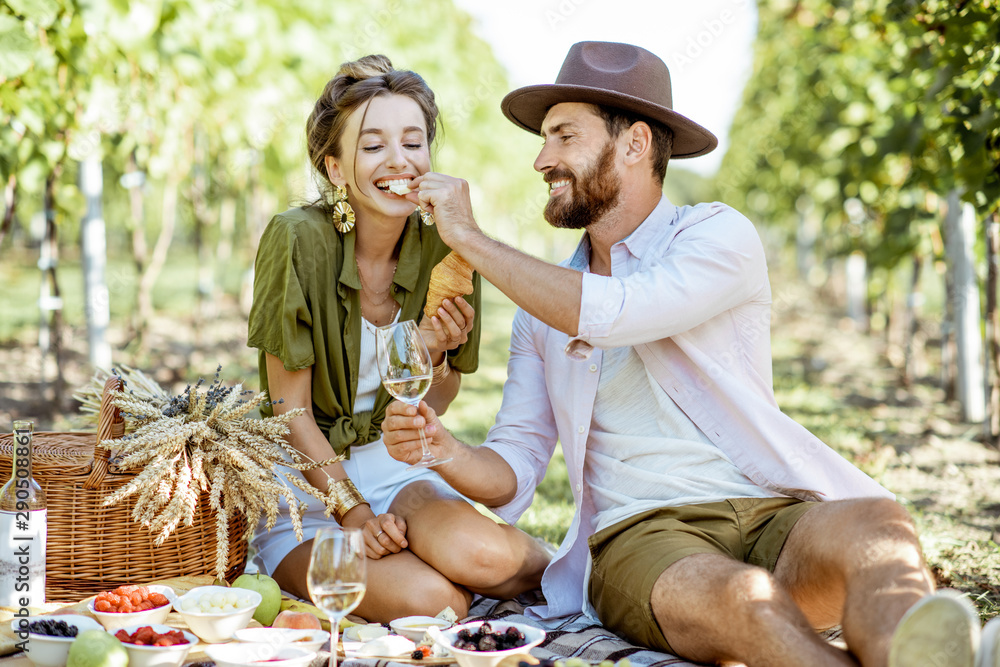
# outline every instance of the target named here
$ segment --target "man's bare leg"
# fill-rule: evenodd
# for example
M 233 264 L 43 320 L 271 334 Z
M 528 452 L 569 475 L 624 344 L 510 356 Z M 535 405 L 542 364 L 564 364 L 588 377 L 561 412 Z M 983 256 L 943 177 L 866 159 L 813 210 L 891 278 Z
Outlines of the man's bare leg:
M 857 667 L 857 663 L 852 657 L 822 640 L 789 595 L 765 569 L 745 564 L 722 555 L 712 554 L 695 554 L 679 560 L 664 571 L 654 585 L 651 596 L 653 613 L 668 643 L 683 658 L 712 663 L 741 662 L 751 667 Z
M 893 501 L 885 499 L 859 499 L 818 504 L 803 515 L 792 530 L 777 562 L 773 577 L 788 593 L 816 629 L 843 623 L 844 642 L 864 667 L 883 667 L 887 664 L 890 640 L 898 622 L 912 605 L 933 591 L 933 580 L 924 563 L 915 528 L 906 510 Z

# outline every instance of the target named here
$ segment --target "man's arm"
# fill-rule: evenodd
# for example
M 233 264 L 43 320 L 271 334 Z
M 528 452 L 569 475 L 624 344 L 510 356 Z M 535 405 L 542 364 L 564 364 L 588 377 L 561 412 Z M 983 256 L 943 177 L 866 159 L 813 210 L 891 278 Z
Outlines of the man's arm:
M 553 328 L 571 336 L 578 335 L 582 289 L 582 273 L 558 266 L 531 256 L 485 235 L 477 225 L 472 212 L 467 181 L 435 173 L 427 173 L 414 180 L 411 188 L 419 187 L 419 194 L 413 193 L 406 196 L 431 212 L 439 222 L 438 230 L 446 244 L 465 258 L 479 273 L 502 291 L 529 314 Z
M 383 422 L 383 439 L 392 457 L 411 463 L 421 458 L 417 426 L 428 422 L 427 432 L 432 453 L 443 458 L 451 455 L 455 460 L 434 468 L 446 481 L 463 494 L 488 506 L 509 523 L 514 523 L 532 501 L 534 490 L 544 476 L 558 437 L 555 419 L 545 380 L 545 364 L 540 350 L 540 325 L 522 311 L 517 311 L 513 323 L 507 381 L 504 386 L 503 402 L 487 441 L 482 447 L 471 447 L 460 442 L 442 427 L 434 412 L 422 404 L 419 417 L 413 408 L 398 402 L 390 404 Z
M 383 440 L 393 458 L 412 464 L 421 459 L 421 447 L 417 428 L 425 424 L 425 433 L 434 456 L 438 458 L 452 458 L 450 462 L 436 466 L 434 470 L 458 492 L 473 500 L 491 507 L 507 504 L 517 492 L 517 479 L 511 466 L 493 450 L 485 447 L 473 448 L 461 442 L 442 426 L 434 410 L 425 402 L 421 402 L 419 414 L 417 408 L 394 400 L 387 409 L 383 425 Z

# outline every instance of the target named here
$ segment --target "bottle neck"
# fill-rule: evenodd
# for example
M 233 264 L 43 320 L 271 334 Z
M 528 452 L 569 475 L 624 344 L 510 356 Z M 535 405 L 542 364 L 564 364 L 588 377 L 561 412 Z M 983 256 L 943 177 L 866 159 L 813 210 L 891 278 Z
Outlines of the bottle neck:
M 32 461 L 33 430 L 30 421 L 26 427 L 21 427 L 22 422 L 17 422 L 13 431 L 14 443 L 12 477 L 16 482 L 18 479 L 33 480 Z
M 33 436 L 33 426 L 31 422 L 15 422 L 13 433 L 12 472 L 10 480 L 0 489 L 0 511 L 32 511 L 46 508 L 46 500 L 44 492 L 33 476 L 32 454 Z

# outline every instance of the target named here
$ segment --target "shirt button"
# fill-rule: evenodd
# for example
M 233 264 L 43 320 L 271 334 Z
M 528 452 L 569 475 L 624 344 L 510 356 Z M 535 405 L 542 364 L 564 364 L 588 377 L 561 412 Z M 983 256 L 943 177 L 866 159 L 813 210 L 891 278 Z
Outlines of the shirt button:
M 591 364 L 589 368 L 590 371 L 592 372 L 596 372 L 597 370 L 597 365 L 595 364 Z
M 578 493 L 581 492 L 582 488 L 581 484 L 577 483 L 575 487 L 575 488 Z
M 578 433 L 583 434 L 585 431 L 585 427 L 581 425 L 581 426 L 578 427 Z

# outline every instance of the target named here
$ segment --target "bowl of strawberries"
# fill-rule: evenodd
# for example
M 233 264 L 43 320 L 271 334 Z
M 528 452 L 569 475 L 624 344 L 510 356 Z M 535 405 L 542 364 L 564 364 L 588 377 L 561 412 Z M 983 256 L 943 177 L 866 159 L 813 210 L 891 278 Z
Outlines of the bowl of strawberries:
M 87 608 L 106 629 L 113 632 L 123 627 L 143 624 L 162 624 L 171 610 L 175 595 L 171 587 L 156 585 L 142 586 L 126 585 L 99 594 L 88 602 Z

